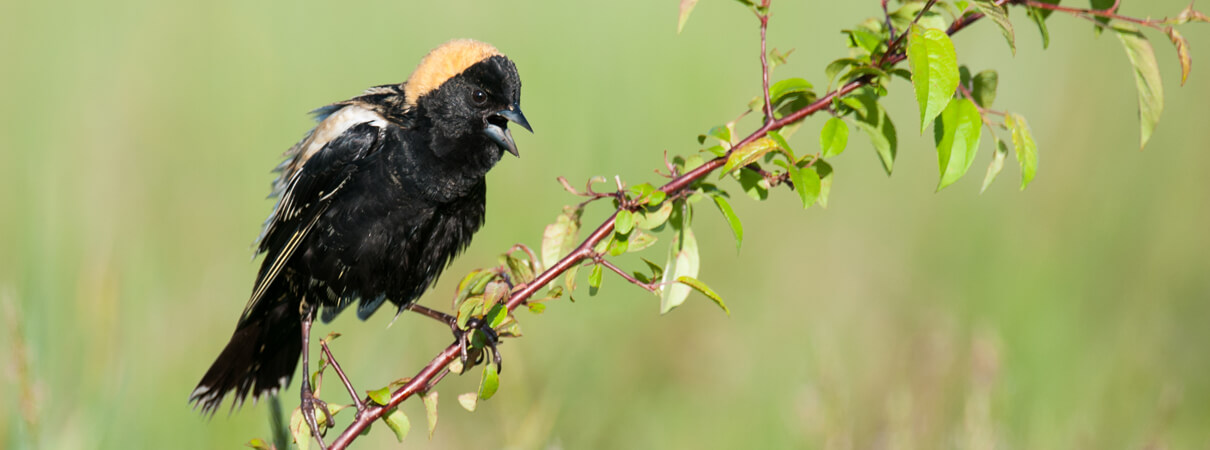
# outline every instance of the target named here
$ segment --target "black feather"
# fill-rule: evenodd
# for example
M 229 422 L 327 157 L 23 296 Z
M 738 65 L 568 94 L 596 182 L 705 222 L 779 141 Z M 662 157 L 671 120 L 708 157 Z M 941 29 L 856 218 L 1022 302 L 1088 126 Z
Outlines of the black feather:
M 359 318 L 366 319 L 388 300 L 401 310 L 411 304 L 434 282 L 453 257 L 465 249 L 485 220 L 486 172 L 500 160 L 503 149 L 484 134 L 487 119 L 495 113 L 518 104 L 520 83 L 514 65 L 501 55 L 483 60 L 418 99 L 415 105 L 406 105 L 400 84 L 371 88 L 365 95 L 315 110 L 323 122 L 287 153 L 288 160 L 279 167 L 281 178 L 273 185 L 280 198 L 259 239 L 258 251 L 265 254 L 251 297 L 230 340 L 189 398 L 209 414 L 216 410 L 229 392 L 240 402 L 249 395 L 257 397 L 284 387 L 292 377 L 302 349 L 300 312 L 319 306 L 326 322 L 357 301 Z M 357 124 L 332 124 L 346 108 L 359 108 L 347 116 L 374 118 Z M 324 126 L 348 126 L 327 143 L 317 143 Z M 483 105 L 470 101 L 471 89 L 485 89 L 492 97 Z M 312 143 L 324 145 L 316 151 L 307 151 Z

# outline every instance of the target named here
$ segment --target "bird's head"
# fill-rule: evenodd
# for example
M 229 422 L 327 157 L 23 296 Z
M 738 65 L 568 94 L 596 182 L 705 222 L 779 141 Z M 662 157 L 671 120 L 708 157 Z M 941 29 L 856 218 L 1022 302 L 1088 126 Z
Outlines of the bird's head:
M 438 47 L 426 55 L 404 85 L 405 100 L 407 104 L 429 119 L 434 131 L 432 149 L 439 157 L 456 156 L 473 159 L 486 156 L 494 164 L 505 150 L 519 157 L 516 144 L 507 123 L 511 121 L 533 132 L 520 108 L 520 80 L 514 63 L 488 44 L 471 40 L 453 40 Z M 458 154 L 462 152 L 482 152 L 486 149 L 490 154 Z

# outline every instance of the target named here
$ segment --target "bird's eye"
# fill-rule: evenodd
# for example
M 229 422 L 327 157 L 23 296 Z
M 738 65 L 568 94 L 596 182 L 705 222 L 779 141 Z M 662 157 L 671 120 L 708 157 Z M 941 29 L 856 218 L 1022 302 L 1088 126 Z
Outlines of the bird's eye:
M 475 104 L 482 104 L 486 102 L 487 98 L 487 94 L 483 90 L 479 89 L 475 89 L 471 94 L 471 98 Z

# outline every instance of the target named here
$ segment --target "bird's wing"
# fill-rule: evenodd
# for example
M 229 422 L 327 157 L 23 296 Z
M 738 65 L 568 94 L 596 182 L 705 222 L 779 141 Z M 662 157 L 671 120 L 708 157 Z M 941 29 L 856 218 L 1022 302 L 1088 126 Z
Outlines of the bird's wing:
M 346 110 L 359 107 L 349 106 L 332 114 L 313 130 L 288 165 L 280 199 L 266 223 L 258 244 L 258 251 L 266 254 L 251 297 L 241 317 L 241 324 L 263 299 L 293 254 L 328 208 L 332 197 L 357 174 L 360 164 L 377 151 L 381 144 L 386 122 L 375 113 L 363 109 L 346 114 Z M 322 143 L 312 142 L 313 138 L 325 138 Z M 346 121 L 368 119 L 360 122 Z

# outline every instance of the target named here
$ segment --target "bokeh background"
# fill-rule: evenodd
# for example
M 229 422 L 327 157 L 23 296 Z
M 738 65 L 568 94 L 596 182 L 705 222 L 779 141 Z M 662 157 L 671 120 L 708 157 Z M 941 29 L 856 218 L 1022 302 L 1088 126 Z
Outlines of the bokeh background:
M 1200 63 L 1182 89 L 1174 51 L 1162 35 L 1152 34 L 1168 93 L 1164 118 L 1145 153 L 1137 149 L 1136 101 L 1129 63 L 1114 36 L 1094 37 L 1089 23 L 1055 14 L 1049 52 L 1023 14 L 1016 14 L 1019 52 L 1014 58 L 990 22 L 957 37 L 957 52 L 975 71 L 993 67 L 1002 73 L 997 106 L 1028 117 L 1042 154 L 1037 181 L 1020 193 L 1014 161 L 986 194 L 977 194 L 991 151 L 989 138 L 967 177 L 938 194 L 931 136 L 916 136 L 916 109 L 909 84 L 896 79 L 888 105 L 900 131 L 900 155 L 893 178 L 885 175 L 865 137 L 854 131 L 848 152 L 832 161 L 837 170 L 830 206 L 802 211 L 790 190 L 779 190 L 764 204 L 739 196 L 733 202 L 749 232 L 738 253 L 723 219 L 704 203 L 696 225 L 704 256 L 701 276 L 729 301 L 729 318 L 700 296 L 662 317 L 654 297 L 607 274 L 602 295 L 552 303 L 543 316 L 520 313 L 526 338 L 507 342 L 501 391 L 472 415 L 455 404 L 457 394 L 475 389 L 478 376 L 452 377 L 440 385 L 441 424 L 428 441 L 420 403 L 406 404 L 414 429 L 403 445 L 413 448 L 1030 448 L 1210 448 L 1210 176 L 1210 101 L 1210 69 Z M 653 181 L 663 153 L 696 152 L 696 135 L 735 116 L 759 90 L 757 21 L 735 2 L 702 1 L 682 34 L 675 34 L 677 1 L 551 2 L 173 2 L 123 0 L 107 2 L 6 2 L 0 5 L 0 330 L 0 448 L 232 448 L 269 433 L 265 404 L 204 420 L 185 403 L 188 393 L 228 338 L 254 279 L 251 243 L 273 202 L 265 198 L 278 156 L 311 126 L 306 111 L 377 84 L 402 81 L 428 49 L 452 37 L 491 41 L 515 60 L 524 79 L 523 106 L 537 133 L 518 133 L 521 159 L 506 158 L 489 176 L 488 225 L 422 303 L 447 309 L 457 278 L 519 241 L 533 245 L 570 197 L 553 180 L 619 175 L 632 182 Z M 451 339 L 447 329 L 410 314 L 389 327 L 389 311 L 360 324 L 350 315 L 318 329 L 345 333 L 334 347 L 359 388 L 370 389 L 414 372 Z M 824 64 L 846 54 L 839 29 L 879 13 L 876 0 L 840 2 L 775 2 L 769 46 L 797 51 L 773 77 L 804 76 L 822 87 Z M 1125 13 L 1155 16 L 1178 13 L 1185 0 L 1126 1 Z M 1198 64 L 1210 48 L 1210 26 L 1185 27 Z M 813 117 L 791 141 L 802 152 L 815 146 L 821 121 Z M 387 429 L 375 429 L 359 447 L 397 446 Z M 329 401 L 345 398 L 334 385 L 326 388 Z M 606 213 L 591 209 L 586 227 Z M 285 397 L 293 408 L 297 382 Z

